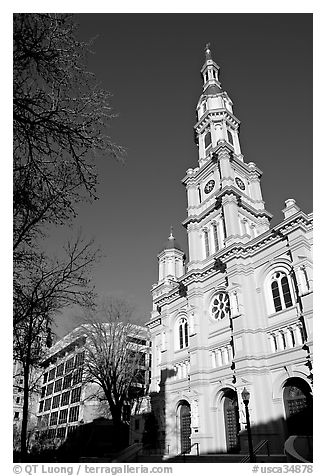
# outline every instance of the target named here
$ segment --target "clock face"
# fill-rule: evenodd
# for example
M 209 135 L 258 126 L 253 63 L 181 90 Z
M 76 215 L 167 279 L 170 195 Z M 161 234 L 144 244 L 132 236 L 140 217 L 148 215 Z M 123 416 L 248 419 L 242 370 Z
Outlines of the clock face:
M 206 194 L 210 193 L 213 189 L 215 185 L 215 181 L 213 180 L 209 180 L 205 186 L 204 191 Z
M 245 185 L 243 181 L 239 178 L 237 177 L 236 176 L 235 181 L 238 187 L 242 190 L 246 189 L 245 188 Z

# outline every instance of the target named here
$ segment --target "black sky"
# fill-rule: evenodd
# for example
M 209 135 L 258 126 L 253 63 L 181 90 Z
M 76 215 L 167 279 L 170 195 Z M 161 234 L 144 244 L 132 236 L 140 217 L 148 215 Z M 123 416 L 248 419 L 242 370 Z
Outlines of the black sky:
M 299 206 L 306 212 L 312 211 L 312 14 L 81 14 L 76 16 L 79 38 L 85 40 L 97 36 L 89 62 L 89 69 L 95 73 L 103 86 L 113 94 L 112 103 L 119 116 L 112 124 L 110 134 L 113 140 L 127 149 L 127 163 L 124 167 L 110 160 L 100 160 L 99 165 L 99 201 L 91 206 L 82 206 L 76 225 L 82 227 L 84 234 L 94 237 L 107 257 L 94 269 L 94 281 L 100 294 L 120 293 L 134 301 L 144 321 L 149 319 L 151 307 L 150 287 L 157 279 L 157 253 L 168 237 L 170 225 L 174 226 L 175 236 L 187 253 L 187 236 L 180 223 L 186 217 L 186 193 L 180 181 L 189 167 L 195 167 L 197 163 L 197 149 L 193 139 L 193 127 L 196 121 L 195 108 L 202 89 L 200 70 L 204 61 L 204 45 L 210 41 L 214 60 L 219 65 L 222 88 L 227 91 L 234 104 L 234 113 L 241 120 L 240 139 L 245 162 L 254 161 L 263 172 L 262 187 L 266 208 L 274 214 L 273 225 L 282 220 L 282 209 L 287 198 L 295 198 Z M 67 316 L 61 316 L 58 334 L 65 334 L 74 324 L 67 322 Z M 52 235 L 53 250 L 59 241 L 57 234 Z

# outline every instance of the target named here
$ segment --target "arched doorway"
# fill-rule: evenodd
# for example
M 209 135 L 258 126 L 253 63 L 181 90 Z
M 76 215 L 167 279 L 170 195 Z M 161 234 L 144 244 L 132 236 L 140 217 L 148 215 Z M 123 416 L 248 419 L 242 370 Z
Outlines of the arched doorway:
M 312 435 L 312 398 L 310 386 L 302 378 L 291 378 L 285 383 L 283 397 L 285 410 L 287 431 L 288 435 Z
M 178 410 L 179 418 L 180 445 L 182 453 L 190 453 L 191 445 L 191 412 L 189 403 L 185 401 L 182 401 L 179 406 Z
M 226 446 L 227 452 L 234 452 L 238 451 L 240 447 L 239 436 L 240 427 L 239 420 L 239 411 L 237 395 L 235 391 L 230 389 L 224 393 L 223 406 L 225 428 Z

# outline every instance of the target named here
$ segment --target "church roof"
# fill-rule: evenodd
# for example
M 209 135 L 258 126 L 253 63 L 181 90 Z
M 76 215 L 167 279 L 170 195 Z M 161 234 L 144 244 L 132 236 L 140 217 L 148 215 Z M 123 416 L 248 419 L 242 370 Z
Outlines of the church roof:
M 172 229 L 169 237 L 163 248 L 160 251 L 160 252 L 171 249 L 176 249 L 183 252 L 182 248 L 181 247 L 175 239 L 172 232 Z
M 208 95 L 213 95 L 218 94 L 222 92 L 222 89 L 216 84 L 210 84 L 203 92 L 203 94 Z

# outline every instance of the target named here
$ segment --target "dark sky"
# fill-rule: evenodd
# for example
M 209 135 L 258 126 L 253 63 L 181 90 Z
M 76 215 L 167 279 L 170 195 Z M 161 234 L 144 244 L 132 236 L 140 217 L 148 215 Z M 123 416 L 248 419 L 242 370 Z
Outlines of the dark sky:
M 174 226 L 175 237 L 187 253 L 187 234 L 181 223 L 186 216 L 186 192 L 180 181 L 189 167 L 195 167 L 197 163 L 197 150 L 193 138 L 193 127 L 196 121 L 195 108 L 202 89 L 200 70 L 203 64 L 205 43 L 210 42 L 213 58 L 219 66 L 222 88 L 227 91 L 234 104 L 234 113 L 241 120 L 240 138 L 244 160 L 254 162 L 263 170 L 262 190 L 267 209 L 274 214 L 273 225 L 282 220 L 281 210 L 287 198 L 295 198 L 299 206 L 306 212 L 312 211 L 312 14 L 80 14 L 75 17 L 79 25 L 78 36 L 84 40 L 97 36 L 93 49 L 95 53 L 89 60 L 89 69 L 95 73 L 102 86 L 113 94 L 112 103 L 119 117 L 113 121 L 110 133 L 113 140 L 127 149 L 127 166 L 122 166 L 109 159 L 99 161 L 99 201 L 90 206 L 83 206 L 75 225 L 82 228 L 85 235 L 96 239 L 106 257 L 94 270 L 94 279 L 98 292 L 105 294 L 121 294 L 134 301 L 144 322 L 150 318 L 151 302 L 150 288 L 157 280 L 158 272 L 156 255 L 169 235 L 170 224 Z M 74 313 L 65 313 L 59 319 L 58 334 L 63 335 L 75 325 Z M 61 241 L 53 234 L 53 248 Z

